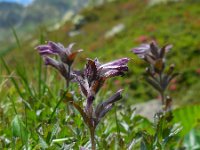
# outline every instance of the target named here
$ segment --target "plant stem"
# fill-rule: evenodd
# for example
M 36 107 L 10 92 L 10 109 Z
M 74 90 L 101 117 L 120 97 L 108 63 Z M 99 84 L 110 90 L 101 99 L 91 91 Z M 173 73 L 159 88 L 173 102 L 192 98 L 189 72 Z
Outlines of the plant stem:
M 96 150 L 95 136 L 95 128 L 93 127 L 89 127 L 90 131 L 90 136 L 91 140 L 92 150 Z
M 162 105 L 163 107 L 165 105 L 165 101 L 164 94 L 164 89 L 162 88 L 162 91 L 160 92 Z M 162 84 L 163 84 L 162 81 L 163 83 L 162 78 L 162 71 L 159 75 L 160 87 L 162 87 L 163 87 Z
M 68 66 L 68 71 L 67 69 L 68 73 L 67 71 L 66 85 L 67 90 L 69 87 L 70 80 L 71 66 L 70 65 L 66 65 Z
M 164 92 L 160 92 L 162 105 L 163 107 L 165 104 Z

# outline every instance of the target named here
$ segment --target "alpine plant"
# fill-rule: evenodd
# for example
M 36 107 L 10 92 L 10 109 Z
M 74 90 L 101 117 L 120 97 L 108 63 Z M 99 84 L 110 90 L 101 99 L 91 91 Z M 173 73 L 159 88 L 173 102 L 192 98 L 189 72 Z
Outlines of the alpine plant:
M 94 60 L 88 59 L 84 70 L 82 74 L 77 74 L 75 78 L 78 83 L 82 93 L 85 96 L 86 100 L 86 105 L 84 109 L 83 109 L 79 107 L 78 109 L 90 131 L 91 138 L 92 150 L 96 150 L 95 137 L 95 130 L 100 121 L 106 114 L 109 110 L 111 110 L 115 102 L 119 101 L 122 97 L 122 89 L 119 90 L 109 98 L 96 106 L 96 108 L 94 108 L 93 103 L 98 92 L 104 84 L 106 80 L 112 77 L 125 75 L 124 74 L 128 71 L 128 67 L 127 64 L 129 60 L 128 58 L 123 58 L 105 64 L 101 64 L 97 59 Z M 78 105 L 73 102 L 74 106 L 77 107 L 77 106 Z
M 170 81 L 178 75 L 178 73 L 174 73 L 175 64 L 172 64 L 168 67 L 166 67 L 166 55 L 170 50 L 172 47 L 172 45 L 166 45 L 160 48 L 157 44 L 157 43 L 153 41 L 149 44 L 143 44 L 138 47 L 132 49 L 133 54 L 134 53 L 140 58 L 146 61 L 149 65 L 146 69 L 146 74 L 147 76 L 145 77 L 146 81 L 158 91 L 161 97 L 161 100 L 164 112 L 165 111 L 169 111 L 171 108 L 171 104 L 172 100 L 170 96 L 166 95 L 168 96 L 165 95 L 166 91 L 167 88 L 170 83 Z
M 83 50 L 78 50 L 74 52 L 72 52 L 72 49 L 75 43 L 71 43 L 68 47 L 64 47 L 62 44 L 53 42 L 52 41 L 48 41 L 47 44 L 43 45 L 40 45 L 36 47 L 36 48 L 41 56 L 43 57 L 45 64 L 53 67 L 60 72 L 61 75 L 65 78 L 66 82 L 66 85 L 68 88 L 69 84 L 69 83 L 72 78 L 72 74 L 71 67 L 78 53 L 79 53 Z M 55 55 L 59 56 L 59 60 L 54 59 L 49 56 L 51 55 Z

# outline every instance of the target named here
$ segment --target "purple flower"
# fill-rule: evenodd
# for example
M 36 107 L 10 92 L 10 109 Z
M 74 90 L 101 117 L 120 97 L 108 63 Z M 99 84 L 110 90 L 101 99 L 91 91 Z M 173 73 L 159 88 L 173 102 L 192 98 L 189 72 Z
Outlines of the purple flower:
M 167 45 L 161 48 L 159 48 L 157 44 L 155 43 L 157 42 L 153 42 L 149 44 L 143 44 L 140 46 L 132 49 L 132 52 L 136 54 L 137 55 L 142 59 L 143 59 L 149 63 L 155 66 L 155 70 L 156 68 L 158 72 L 162 71 L 164 68 L 165 56 L 166 52 L 168 52 L 172 47 L 172 45 Z
M 72 48 L 74 44 L 75 43 L 70 44 L 66 49 L 62 44 L 50 41 L 45 45 L 41 45 L 36 47 L 36 48 L 40 54 L 44 59 L 46 65 L 49 65 L 53 67 L 59 71 L 66 80 L 68 84 L 72 77 L 70 69 L 72 64 L 73 63 L 75 58 L 78 53 L 82 51 L 83 50 L 74 51 L 76 52 L 71 52 Z M 61 61 L 58 61 L 48 56 L 51 55 L 57 55 L 59 56 Z
M 71 52 L 72 48 L 74 45 L 74 43 L 70 44 L 69 46 L 65 48 L 62 44 L 53 42 L 52 41 L 48 41 L 46 45 L 41 45 L 37 47 L 36 48 L 42 56 L 53 55 L 59 55 L 60 58 L 62 62 L 70 66 L 71 66 L 77 54 L 83 50 L 74 51 L 76 52 Z
M 120 76 L 124 75 L 125 72 L 128 71 L 128 67 L 127 64 L 129 60 L 128 58 L 123 58 L 105 64 L 101 64 L 97 59 L 94 60 L 88 59 L 88 63 L 87 63 L 84 71 L 82 75 L 76 75 L 76 79 L 79 84 L 81 90 L 83 94 L 83 95 L 87 97 L 87 104 L 86 108 L 88 108 L 89 109 L 92 103 L 95 98 L 95 96 L 99 90 L 103 85 L 106 79 L 116 76 Z
M 60 72 L 63 77 L 67 78 L 67 72 L 68 72 L 64 64 L 53 59 L 49 57 L 45 56 L 44 57 L 45 65 L 49 65 L 55 68 Z
M 148 59 L 154 59 L 152 60 L 161 59 L 164 57 L 165 53 L 169 51 L 172 47 L 172 45 L 167 45 L 161 48 L 159 48 L 157 44 L 155 43 L 157 42 L 152 42 L 149 44 L 143 44 L 138 47 L 132 49 L 132 52 L 136 54 L 139 57 L 148 61 Z
M 111 110 L 115 102 L 119 101 L 122 97 L 122 92 L 123 90 L 121 89 L 119 90 L 113 95 L 108 99 L 105 101 L 97 105 L 96 109 L 95 110 L 95 114 L 97 121 L 96 119 L 96 124 L 98 124 L 101 118 L 103 118 L 109 110 Z
M 146 55 L 149 53 L 150 53 L 150 45 L 148 44 L 144 44 L 140 45 L 140 46 L 133 49 L 132 48 L 132 52 L 136 54 L 137 55 L 139 55 L 137 56 L 143 59 L 145 56 Z

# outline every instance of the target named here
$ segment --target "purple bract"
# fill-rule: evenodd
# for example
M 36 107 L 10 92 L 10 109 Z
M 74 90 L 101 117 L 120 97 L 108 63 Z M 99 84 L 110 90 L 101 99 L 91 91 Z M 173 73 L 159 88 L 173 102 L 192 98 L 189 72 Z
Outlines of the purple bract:
M 77 54 L 83 50 L 74 51 L 76 52 L 71 52 L 72 50 L 73 45 L 74 47 L 74 43 L 70 44 L 69 46 L 65 48 L 62 44 L 53 42 L 52 41 L 48 41 L 46 45 L 41 45 L 36 47 L 36 48 L 42 56 L 53 55 L 59 55 L 60 58 L 62 62 L 70 66 L 71 66 Z
M 87 97 L 87 107 L 90 107 L 94 99 L 96 94 L 103 85 L 106 79 L 110 78 L 111 77 L 124 75 L 125 72 L 128 71 L 128 67 L 127 64 L 129 60 L 128 58 L 122 58 L 105 64 L 101 64 L 97 59 L 94 60 L 88 59 L 88 63 L 87 63 L 84 71 L 82 75 L 76 75 L 76 79 L 79 84 L 80 87 L 83 94 L 83 95 Z

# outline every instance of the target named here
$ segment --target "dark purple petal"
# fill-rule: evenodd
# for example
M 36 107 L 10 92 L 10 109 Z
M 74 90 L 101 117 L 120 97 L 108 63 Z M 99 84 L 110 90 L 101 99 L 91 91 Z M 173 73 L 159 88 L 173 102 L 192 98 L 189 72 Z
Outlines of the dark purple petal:
M 109 70 L 111 71 L 107 71 L 104 75 L 104 77 L 108 78 L 118 76 L 123 76 L 124 74 L 124 72 L 123 71 L 113 70 Z
M 124 66 L 112 66 L 109 68 L 102 68 L 100 74 L 100 75 L 105 77 L 108 78 L 109 77 L 120 76 L 124 75 L 124 72 L 128 71 L 128 66 L 122 65 Z
M 37 46 L 36 49 L 38 49 L 40 51 L 47 50 L 51 49 L 51 47 L 47 45 L 39 45 L 41 46 Z
M 146 54 L 150 52 L 150 45 L 148 44 L 144 44 L 140 45 L 140 46 L 133 49 L 132 48 L 132 52 L 136 54 L 137 55 L 139 55 L 137 56 L 143 59 L 144 58 Z
M 45 65 L 49 65 L 53 66 L 58 69 L 60 64 L 59 62 L 49 57 L 44 57 L 45 63 Z
M 98 115 L 99 116 L 95 116 L 99 118 L 97 119 L 100 120 L 102 118 L 112 109 L 113 105 L 114 104 L 110 104 L 106 106 Z M 96 113 L 96 115 L 97 115 L 97 114 Z
M 126 65 L 128 63 L 129 59 L 127 58 L 122 58 L 111 62 L 109 62 L 100 66 L 100 67 L 104 68 L 108 68 L 116 66 Z
M 125 71 L 128 71 L 128 67 L 127 64 L 129 60 L 128 58 L 121 58 L 123 59 L 119 59 L 105 64 L 99 66 L 98 70 L 100 73 L 100 75 L 106 77 L 106 78 L 111 77 L 122 75 L 123 75 Z
M 174 46 L 170 45 L 165 45 L 167 46 L 163 46 L 160 50 L 160 58 L 164 58 L 165 54 L 166 53 L 170 51 L 170 49 Z
M 41 55 L 45 55 L 56 54 L 50 49 L 52 48 L 47 45 L 39 45 L 41 46 L 37 46 L 36 48 L 40 54 Z
M 51 42 L 53 41 L 48 41 L 48 44 L 51 48 L 53 52 L 58 54 L 61 55 L 65 52 L 65 49 L 63 45 L 59 43 Z
M 131 50 L 136 54 L 142 54 L 146 53 L 150 51 L 150 45 L 148 44 L 144 44 L 140 45 L 140 46 L 133 49 Z
M 55 68 L 61 73 L 64 78 L 67 78 L 67 73 L 68 75 L 66 68 L 63 63 L 61 63 L 49 57 L 44 57 L 45 63 L 45 65 L 49 65 Z
M 123 89 L 118 90 L 112 97 L 109 98 L 109 99 L 105 101 L 104 105 L 109 105 L 107 104 L 113 103 L 121 99 L 122 97 L 122 95 Z
M 98 105 L 97 106 L 95 110 L 95 114 L 98 120 L 99 120 L 103 117 L 104 117 L 106 113 L 110 110 L 115 102 L 119 101 L 122 97 L 122 92 L 123 90 L 121 89 L 119 90 L 112 96 L 110 98 L 103 102 Z
M 150 43 L 150 50 L 152 54 L 155 58 L 159 58 L 159 48 L 157 44 L 155 43 L 157 42 L 154 42 Z
M 81 90 L 81 91 L 85 97 L 87 97 L 89 92 L 89 87 L 88 83 L 84 80 L 84 78 L 78 75 L 75 75 L 75 78 L 78 83 Z
M 89 85 L 90 86 L 93 80 L 94 81 L 97 77 L 97 69 L 96 65 L 94 61 L 90 59 L 88 59 L 88 64 L 87 62 L 86 67 L 84 72 L 84 76 L 87 78 Z
M 88 96 L 87 101 L 86 107 L 86 111 L 89 112 L 91 110 L 92 104 L 95 98 L 92 94 L 91 96 Z
M 49 50 L 42 50 L 44 51 L 39 51 L 39 54 L 43 56 L 46 55 L 47 55 L 56 54 Z
M 51 41 L 50 41 L 46 44 L 48 45 L 41 45 L 35 48 L 38 49 L 39 53 L 42 55 L 57 54 L 62 55 L 64 52 L 64 48 L 61 44 L 57 44 Z
M 128 66 L 124 65 L 120 66 L 111 66 L 103 68 L 101 68 L 101 73 L 106 73 L 108 71 L 113 70 L 124 71 L 128 71 Z

